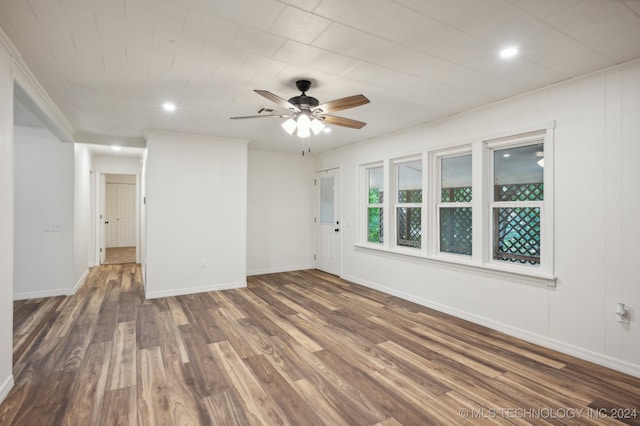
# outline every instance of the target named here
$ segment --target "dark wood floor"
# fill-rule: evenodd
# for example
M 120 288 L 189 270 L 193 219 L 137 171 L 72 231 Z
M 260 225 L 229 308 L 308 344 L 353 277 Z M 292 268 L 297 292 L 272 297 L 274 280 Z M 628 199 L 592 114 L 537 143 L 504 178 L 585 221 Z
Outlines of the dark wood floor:
M 105 265 L 115 264 L 134 263 L 136 262 L 136 247 L 135 246 L 131 247 L 118 247 L 106 248 L 105 259 L 103 263 Z
M 250 425 L 302 425 L 547 424 L 622 424 L 603 414 L 628 415 L 622 422 L 640 424 L 632 410 L 640 410 L 640 379 L 553 352 L 502 334 L 342 280 L 314 270 L 249 277 L 248 288 L 144 301 L 139 264 L 95 267 L 77 295 L 15 302 L 14 340 L 15 386 L 0 407 L 0 425 Z

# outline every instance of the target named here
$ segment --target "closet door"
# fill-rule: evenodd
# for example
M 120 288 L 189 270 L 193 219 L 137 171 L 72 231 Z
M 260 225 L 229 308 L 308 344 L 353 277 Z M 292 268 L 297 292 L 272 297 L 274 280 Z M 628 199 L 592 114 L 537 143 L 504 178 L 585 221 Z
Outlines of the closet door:
M 136 188 L 135 184 L 106 183 L 106 222 L 106 247 L 129 247 L 136 246 L 135 231 Z
M 135 231 L 135 214 L 136 188 L 134 184 L 118 184 L 118 247 L 129 247 L 136 246 Z

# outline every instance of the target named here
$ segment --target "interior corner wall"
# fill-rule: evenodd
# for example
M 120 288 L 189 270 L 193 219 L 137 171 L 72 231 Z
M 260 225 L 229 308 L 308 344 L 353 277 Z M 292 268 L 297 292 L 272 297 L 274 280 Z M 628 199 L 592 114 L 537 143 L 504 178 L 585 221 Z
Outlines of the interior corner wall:
M 147 157 L 145 165 L 146 221 L 146 298 L 152 298 L 209 291 L 246 286 L 247 231 L 247 141 L 192 134 L 157 131 L 148 131 L 147 136 Z
M 74 239 L 73 248 L 74 252 L 73 271 L 73 276 L 74 290 L 80 287 L 88 274 L 88 270 L 90 262 L 90 251 L 93 249 L 90 247 L 92 218 L 91 217 L 92 208 L 91 203 L 91 182 L 90 171 L 92 167 L 91 158 L 91 154 L 88 148 L 81 144 L 74 144 Z
M 0 201 L 0 254 L 0 404 L 4 399 L 13 386 L 13 276 L 14 266 L 13 247 L 14 239 L 13 234 L 14 194 L 13 181 L 14 160 L 13 143 L 13 58 L 1 40 L 6 37 L 0 28 Z
M 73 294 L 75 284 L 74 275 L 74 194 L 75 187 L 74 166 L 74 144 L 62 142 L 45 128 L 15 126 L 14 131 L 15 168 L 14 223 L 14 299 L 24 299 Z
M 640 284 L 636 255 L 640 232 L 640 199 L 637 195 L 640 172 L 637 162 L 640 155 L 640 61 L 632 63 L 494 104 L 438 122 L 324 153 L 314 158 L 316 170 L 341 166 L 343 220 L 357 224 L 361 212 L 356 200 L 359 189 L 359 165 L 445 147 L 489 139 L 497 134 L 516 134 L 523 129 L 555 121 L 554 140 L 554 184 L 555 270 L 557 286 L 552 288 L 440 263 L 356 248 L 356 227 L 342 229 L 342 277 L 597 363 L 640 376 Z M 616 322 L 616 302 L 622 302 L 631 308 L 631 325 Z
M 296 154 L 249 150 L 248 159 L 248 215 L 247 230 L 248 234 L 247 267 L 247 275 L 252 275 L 313 268 L 312 228 L 313 208 L 313 161 L 311 156 L 303 156 Z

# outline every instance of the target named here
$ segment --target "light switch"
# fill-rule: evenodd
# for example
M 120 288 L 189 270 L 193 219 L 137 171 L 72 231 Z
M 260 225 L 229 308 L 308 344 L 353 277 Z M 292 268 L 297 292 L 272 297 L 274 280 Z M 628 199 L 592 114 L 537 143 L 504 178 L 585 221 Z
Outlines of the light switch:
M 61 224 L 52 222 L 53 223 L 46 223 L 45 228 L 45 232 L 61 232 Z

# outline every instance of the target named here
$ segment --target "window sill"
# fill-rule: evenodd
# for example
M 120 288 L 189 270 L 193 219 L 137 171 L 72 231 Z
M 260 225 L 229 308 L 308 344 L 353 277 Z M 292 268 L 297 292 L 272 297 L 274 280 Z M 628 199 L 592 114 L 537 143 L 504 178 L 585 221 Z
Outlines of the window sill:
M 529 283 L 540 284 L 550 287 L 556 287 L 556 283 L 557 277 L 535 270 L 528 270 L 521 268 L 515 268 L 508 265 L 504 265 L 493 263 L 475 263 L 466 259 L 466 256 L 450 255 L 442 255 L 430 256 L 425 254 L 419 249 L 408 249 L 398 248 L 390 249 L 374 244 L 356 244 L 353 246 L 357 249 L 374 251 L 395 256 L 408 257 L 423 260 L 426 262 L 442 264 L 457 268 L 465 269 L 476 272 L 482 272 L 493 276 L 513 278 L 525 281 Z

